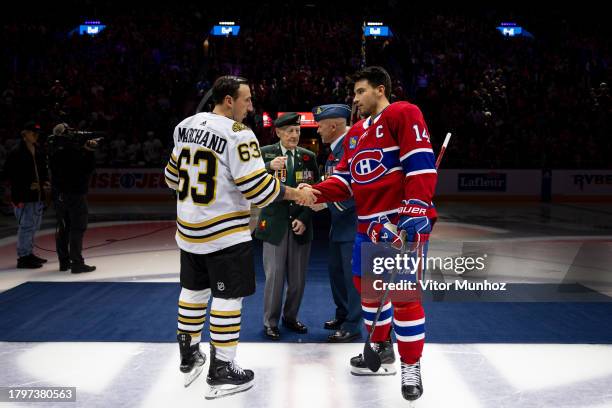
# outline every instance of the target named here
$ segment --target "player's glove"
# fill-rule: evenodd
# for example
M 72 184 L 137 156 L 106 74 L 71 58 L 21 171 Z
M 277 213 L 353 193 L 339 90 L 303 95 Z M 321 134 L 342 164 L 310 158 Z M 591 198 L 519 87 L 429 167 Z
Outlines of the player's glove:
M 371 222 L 368 228 L 367 233 L 372 243 L 386 242 L 391 244 L 394 248 L 399 249 L 402 247 L 403 242 L 395 224 L 391 223 L 387 216 L 380 216 L 377 220 Z
M 406 241 L 416 244 L 427 241 L 432 228 L 430 220 L 428 216 L 429 205 L 422 200 L 414 199 L 403 200 L 403 205 L 399 209 L 400 220 L 397 226 L 398 232 L 405 231 L 406 235 Z

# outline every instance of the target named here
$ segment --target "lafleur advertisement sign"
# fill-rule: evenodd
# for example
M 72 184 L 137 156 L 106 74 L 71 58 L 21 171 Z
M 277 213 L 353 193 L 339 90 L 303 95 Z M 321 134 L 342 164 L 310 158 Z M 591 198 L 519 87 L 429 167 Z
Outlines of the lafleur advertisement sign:
M 458 173 L 458 191 L 480 191 L 501 192 L 505 192 L 507 188 L 506 173 Z

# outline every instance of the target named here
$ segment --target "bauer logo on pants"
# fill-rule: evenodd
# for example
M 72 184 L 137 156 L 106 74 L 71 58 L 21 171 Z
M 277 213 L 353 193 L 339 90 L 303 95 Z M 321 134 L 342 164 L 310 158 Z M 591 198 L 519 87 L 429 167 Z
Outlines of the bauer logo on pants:
M 224 291 L 225 287 L 224 283 L 220 281 L 218 281 L 217 284 L 217 289 L 220 291 Z

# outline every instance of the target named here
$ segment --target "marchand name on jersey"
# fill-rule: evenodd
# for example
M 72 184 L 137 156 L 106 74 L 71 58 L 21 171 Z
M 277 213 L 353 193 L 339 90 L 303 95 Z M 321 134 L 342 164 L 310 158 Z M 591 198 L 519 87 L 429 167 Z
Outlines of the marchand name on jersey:
M 178 142 L 185 143 L 194 143 L 199 144 L 220 154 L 222 154 L 227 146 L 227 142 L 224 138 L 203 129 L 185 128 L 178 127 Z

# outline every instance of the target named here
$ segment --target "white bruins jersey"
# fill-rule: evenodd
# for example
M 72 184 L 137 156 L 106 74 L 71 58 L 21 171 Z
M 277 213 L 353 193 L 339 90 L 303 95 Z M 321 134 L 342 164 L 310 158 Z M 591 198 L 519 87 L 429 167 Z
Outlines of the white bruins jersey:
M 267 173 L 255 134 L 246 126 L 221 115 L 205 112 L 187 118 L 177 125 L 174 131 L 174 147 L 165 171 L 165 179 L 168 186 L 177 191 L 177 227 L 176 240 L 179 247 L 189 253 L 205 254 L 217 251 L 227 247 L 251 240 L 249 225 L 251 203 L 258 207 L 264 207 L 276 199 L 282 187 L 278 179 Z

